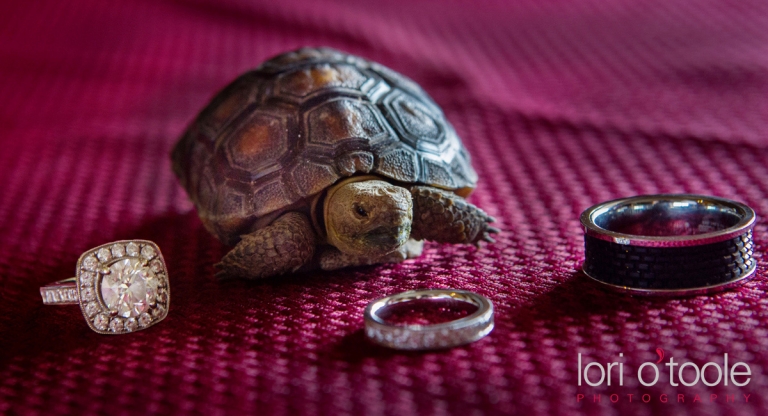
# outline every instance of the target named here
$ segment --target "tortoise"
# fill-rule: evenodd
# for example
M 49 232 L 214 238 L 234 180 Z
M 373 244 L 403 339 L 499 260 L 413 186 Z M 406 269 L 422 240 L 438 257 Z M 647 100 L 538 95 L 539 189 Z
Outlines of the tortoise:
M 217 264 L 219 277 L 261 278 L 309 269 L 333 270 L 349 266 L 401 261 L 421 255 L 423 240 L 451 243 L 493 242 L 492 234 L 500 231 L 489 224 L 495 219 L 465 200 L 479 179 L 463 144 L 437 104 L 413 81 L 379 64 L 329 48 L 304 48 L 279 55 L 242 75 L 218 93 L 190 125 L 172 151 L 173 169 L 196 207 L 205 228 L 224 243 L 235 247 Z

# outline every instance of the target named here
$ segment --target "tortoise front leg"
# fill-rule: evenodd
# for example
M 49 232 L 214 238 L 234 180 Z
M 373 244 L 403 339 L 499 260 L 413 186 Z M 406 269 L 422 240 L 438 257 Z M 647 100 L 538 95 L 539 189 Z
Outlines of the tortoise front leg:
M 215 266 L 221 270 L 216 275 L 221 278 L 233 278 L 237 277 L 255 279 L 279 275 L 296 271 L 312 259 L 316 245 L 316 237 L 309 220 L 305 215 L 294 212 L 289 212 L 281 216 L 268 226 L 242 236 L 240 242 Z
M 355 256 L 344 253 L 334 247 L 327 247 L 320 252 L 319 259 L 320 268 L 327 271 L 340 269 L 346 267 L 387 263 L 399 263 L 407 259 L 416 258 L 422 254 L 423 246 L 423 242 L 409 239 L 406 243 L 393 252 L 381 257 L 371 257 Z
M 494 219 L 479 208 L 469 203 L 464 199 L 450 192 L 427 186 L 413 186 L 411 190 L 413 201 L 413 219 L 411 237 L 418 240 L 423 239 L 446 243 L 459 243 L 479 245 L 479 241 L 495 242 L 490 234 L 499 232 L 500 230 L 489 225 Z

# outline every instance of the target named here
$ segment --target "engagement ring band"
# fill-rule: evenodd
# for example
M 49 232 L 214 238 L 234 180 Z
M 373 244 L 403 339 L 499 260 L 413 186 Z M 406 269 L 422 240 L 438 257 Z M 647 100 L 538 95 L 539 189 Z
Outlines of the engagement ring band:
M 76 277 L 56 282 L 40 288 L 43 303 L 47 305 L 79 304 L 86 321 L 91 329 L 102 334 L 123 334 L 147 328 L 161 321 L 167 316 L 170 299 L 170 292 L 167 271 L 162 255 L 157 245 L 150 241 L 142 240 L 115 241 L 83 252 L 77 263 Z
M 611 289 L 639 295 L 662 295 L 685 296 L 712 293 L 741 285 L 754 275 L 756 267 L 753 251 L 752 231 L 755 221 L 755 211 L 742 203 L 711 196 L 680 194 L 667 194 L 630 197 L 607 202 L 593 206 L 582 213 L 581 222 L 585 231 L 585 260 L 582 271 L 589 277 Z
M 365 334 L 372 342 L 391 348 L 405 350 L 424 350 L 454 347 L 476 341 L 488 335 L 494 328 L 493 316 L 494 312 L 492 303 L 489 299 L 473 292 L 449 289 L 430 289 L 409 291 L 378 299 L 368 304 L 365 310 Z M 476 310 L 468 315 L 452 321 L 433 324 L 400 324 L 388 323 L 383 316 L 388 308 L 403 303 L 408 303 L 419 300 L 436 301 L 457 301 L 475 306 Z

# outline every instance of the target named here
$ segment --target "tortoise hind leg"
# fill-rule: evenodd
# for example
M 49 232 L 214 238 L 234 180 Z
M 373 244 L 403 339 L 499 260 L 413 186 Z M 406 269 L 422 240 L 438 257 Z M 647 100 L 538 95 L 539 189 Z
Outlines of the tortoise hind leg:
M 423 239 L 446 243 L 458 243 L 479 245 L 480 241 L 494 242 L 491 234 L 501 231 L 489 225 L 496 220 L 479 208 L 469 203 L 458 195 L 429 186 L 412 186 L 411 191 L 413 202 L 413 219 L 411 237 L 419 240 Z
M 294 272 L 309 262 L 313 257 L 316 245 L 316 236 L 308 219 L 305 215 L 294 212 L 290 212 L 281 216 L 268 226 L 242 236 L 240 242 L 215 266 L 221 270 L 216 275 L 221 278 L 239 278 L 257 279 Z

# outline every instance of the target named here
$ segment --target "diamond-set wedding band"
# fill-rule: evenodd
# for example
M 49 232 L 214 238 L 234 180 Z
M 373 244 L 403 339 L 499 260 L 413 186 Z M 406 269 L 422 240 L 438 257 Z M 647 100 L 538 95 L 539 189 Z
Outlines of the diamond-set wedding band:
M 373 342 L 390 348 L 404 350 L 424 350 L 448 348 L 466 344 L 479 340 L 489 334 L 494 329 L 494 310 L 492 302 L 485 297 L 473 292 L 450 289 L 427 289 L 408 291 L 378 299 L 368 304 L 364 313 L 366 337 Z M 379 312 L 391 305 L 421 299 L 432 299 L 457 300 L 475 305 L 478 309 L 469 315 L 453 321 L 428 325 L 396 325 L 388 323 L 379 316 Z
M 56 282 L 40 288 L 43 303 L 47 305 L 79 304 L 86 321 L 91 329 L 101 334 L 123 334 L 145 329 L 161 321 L 167 316 L 170 299 L 170 289 L 166 265 L 159 248 L 155 243 L 145 240 L 126 240 L 105 244 L 86 251 L 79 258 L 76 269 L 76 277 Z

